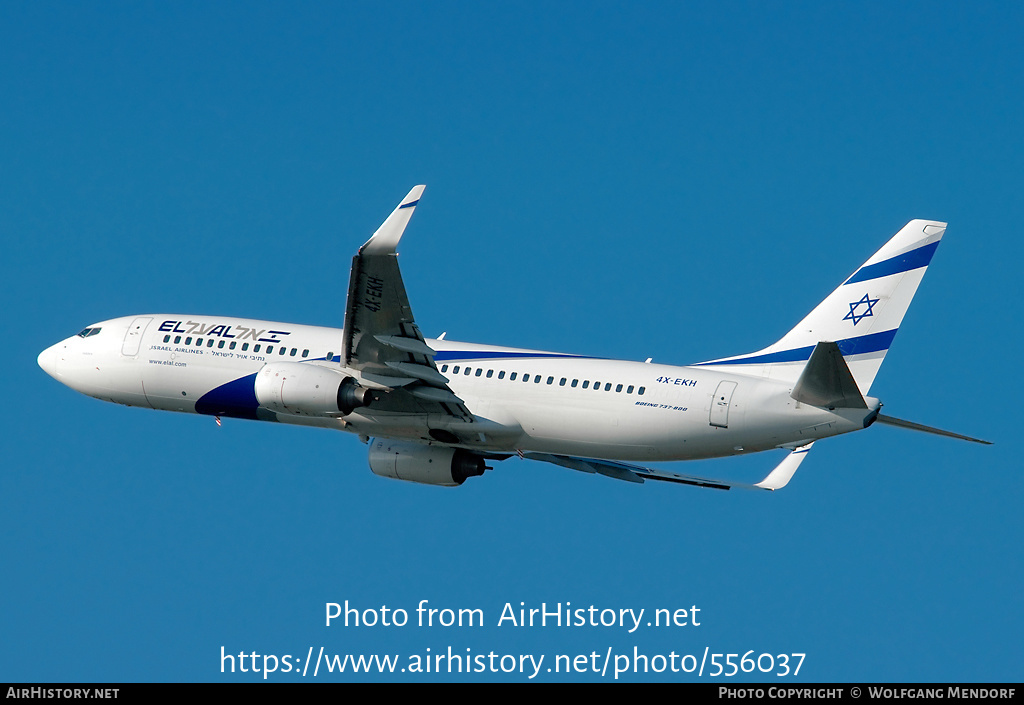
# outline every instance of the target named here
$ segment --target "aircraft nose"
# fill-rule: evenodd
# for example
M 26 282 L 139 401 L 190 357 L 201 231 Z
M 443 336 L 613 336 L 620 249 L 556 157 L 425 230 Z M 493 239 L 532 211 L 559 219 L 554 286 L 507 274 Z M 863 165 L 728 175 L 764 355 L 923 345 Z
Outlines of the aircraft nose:
M 58 378 L 57 366 L 58 356 L 58 344 L 50 347 L 41 352 L 36 359 L 38 364 L 50 377 Z

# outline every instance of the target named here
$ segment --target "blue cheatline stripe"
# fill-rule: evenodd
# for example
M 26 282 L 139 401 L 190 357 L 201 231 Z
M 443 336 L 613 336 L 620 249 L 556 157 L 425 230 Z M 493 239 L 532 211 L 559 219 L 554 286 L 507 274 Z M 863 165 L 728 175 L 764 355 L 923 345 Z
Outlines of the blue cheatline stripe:
M 399 209 L 402 209 L 412 207 L 418 204 L 419 200 L 418 198 L 416 201 L 415 201 L 400 205 Z
M 217 387 L 203 395 L 195 404 L 196 413 L 251 419 L 258 419 L 257 412 L 259 404 L 254 391 L 254 385 L 257 373 L 252 373 Z
M 258 373 L 252 373 L 221 385 L 211 390 L 198 399 L 195 404 L 196 413 L 250 419 L 257 419 L 264 418 L 259 415 L 259 403 L 256 397 L 254 389 L 255 380 Z M 325 357 L 303 359 L 299 361 L 292 361 L 300 364 L 321 361 L 327 361 Z
M 888 331 L 836 341 L 836 343 L 844 357 L 886 350 L 890 347 L 892 341 L 898 329 L 893 329 Z M 815 346 L 805 347 L 735 359 L 703 363 L 699 363 L 695 366 L 708 365 L 730 365 L 763 364 L 804 361 L 808 360 Z
M 487 360 L 510 359 L 543 358 L 588 359 L 599 359 L 588 356 L 556 353 L 522 352 L 463 351 L 439 351 L 435 356 L 435 361 L 470 360 Z
M 927 266 L 940 242 L 938 241 L 875 264 L 863 267 L 847 280 L 844 285 L 875 279 Z

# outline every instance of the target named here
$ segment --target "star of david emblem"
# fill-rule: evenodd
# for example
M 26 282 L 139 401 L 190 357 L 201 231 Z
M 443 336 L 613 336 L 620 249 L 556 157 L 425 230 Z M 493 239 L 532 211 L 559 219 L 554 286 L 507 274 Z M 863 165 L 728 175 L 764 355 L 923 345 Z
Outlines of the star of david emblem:
M 850 312 L 841 320 L 851 320 L 855 326 L 864 318 L 873 316 L 873 307 L 880 299 L 871 299 L 866 292 L 862 299 L 855 302 L 850 303 Z M 867 308 L 858 313 L 858 307 L 863 306 Z

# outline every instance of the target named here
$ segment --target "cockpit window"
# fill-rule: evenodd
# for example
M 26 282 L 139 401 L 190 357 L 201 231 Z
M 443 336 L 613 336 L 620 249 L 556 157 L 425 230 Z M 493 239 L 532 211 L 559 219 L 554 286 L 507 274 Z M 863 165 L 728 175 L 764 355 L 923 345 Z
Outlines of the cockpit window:
M 96 335 L 101 331 L 101 327 L 94 327 L 90 328 L 87 328 L 78 333 L 78 337 L 87 338 Z

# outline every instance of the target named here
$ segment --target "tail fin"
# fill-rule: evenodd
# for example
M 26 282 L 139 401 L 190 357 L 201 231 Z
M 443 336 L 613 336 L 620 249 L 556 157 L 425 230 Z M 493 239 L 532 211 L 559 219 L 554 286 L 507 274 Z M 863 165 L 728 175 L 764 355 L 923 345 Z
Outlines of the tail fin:
M 791 382 L 799 378 L 817 343 L 826 341 L 836 343 L 852 374 L 862 395 L 867 394 L 932 257 L 946 228 L 946 223 L 914 219 L 904 227 L 797 325 L 776 343 L 758 352 L 705 362 L 700 365 L 726 367 L 736 372 Z

